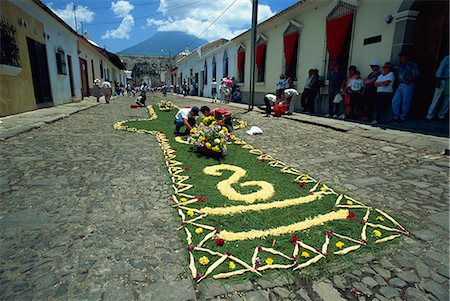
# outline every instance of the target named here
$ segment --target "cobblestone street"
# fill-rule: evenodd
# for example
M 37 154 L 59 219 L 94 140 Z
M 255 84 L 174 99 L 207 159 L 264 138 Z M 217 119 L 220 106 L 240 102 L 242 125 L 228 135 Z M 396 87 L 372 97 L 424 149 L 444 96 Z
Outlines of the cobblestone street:
M 328 301 L 351 300 L 449 300 L 449 222 L 448 195 L 449 158 L 425 144 L 416 147 L 400 142 L 393 143 L 283 118 L 264 118 L 257 110 L 240 116 L 251 126 L 255 125 L 263 130 L 263 135 L 251 136 L 241 130 L 236 133 L 251 144 L 345 193 L 393 214 L 412 234 L 374 254 L 365 249 L 355 261 L 306 275 L 301 272 L 274 273 L 267 277 L 239 284 L 208 279 L 197 287 L 191 279 L 181 233 L 175 232 L 180 223 L 175 211 L 166 201 L 171 191 L 162 153 L 154 137 L 114 130 L 112 124 L 119 120 L 148 117 L 146 109 L 129 109 L 130 98 L 116 98 L 110 105 L 102 104 L 31 131 L 0 142 L 1 244 L 0 250 L 1 300 L 203 300 L 321 300 Z M 179 105 L 206 105 L 202 101 L 170 96 Z M 245 113 L 243 109 L 229 107 L 234 113 Z

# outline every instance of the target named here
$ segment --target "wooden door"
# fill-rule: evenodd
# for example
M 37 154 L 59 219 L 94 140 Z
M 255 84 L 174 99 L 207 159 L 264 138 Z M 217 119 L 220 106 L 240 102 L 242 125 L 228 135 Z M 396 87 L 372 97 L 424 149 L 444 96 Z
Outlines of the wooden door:
M 67 59 L 69 75 L 70 84 L 71 96 L 73 97 L 75 96 L 74 83 L 73 78 L 73 74 L 72 59 L 70 55 L 67 55 Z
M 34 40 L 27 37 L 27 43 L 32 74 L 33 85 L 34 89 L 36 103 L 39 108 L 43 107 L 47 107 L 53 105 L 50 83 L 50 78 L 49 74 L 47 56 L 46 49 L 46 45 L 38 42 Z
M 89 96 L 89 85 L 87 69 L 87 61 L 83 59 L 79 58 L 80 69 L 81 77 L 81 83 L 82 87 L 81 88 L 82 96 Z
M 416 21 L 414 32 L 412 51 L 412 60 L 418 64 L 420 69 L 420 74 L 416 81 L 416 85 L 413 100 L 410 111 L 411 117 L 421 118 L 425 117 L 433 96 L 435 85 L 435 73 L 443 57 L 449 53 L 449 49 L 448 45 L 449 41 L 448 37 L 449 31 L 449 14 L 448 16 L 449 5 L 448 1 L 418 1 L 416 5 L 411 8 L 420 12 Z

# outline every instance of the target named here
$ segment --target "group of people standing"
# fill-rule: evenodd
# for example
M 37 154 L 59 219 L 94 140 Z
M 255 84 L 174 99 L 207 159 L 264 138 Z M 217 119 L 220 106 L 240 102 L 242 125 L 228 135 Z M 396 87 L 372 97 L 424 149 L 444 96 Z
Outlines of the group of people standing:
M 213 99 L 212 102 L 214 103 L 218 101 L 218 100 L 222 103 L 228 103 L 232 101 L 235 102 L 241 102 L 241 94 L 240 89 L 236 82 L 234 77 L 230 78 L 226 76 L 221 79 L 219 87 L 215 78 L 212 79 L 211 86 L 211 94 Z

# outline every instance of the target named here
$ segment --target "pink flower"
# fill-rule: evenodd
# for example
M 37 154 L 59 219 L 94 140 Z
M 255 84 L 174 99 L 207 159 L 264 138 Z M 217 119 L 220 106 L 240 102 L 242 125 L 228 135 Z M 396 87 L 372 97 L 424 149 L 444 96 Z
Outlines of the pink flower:
M 333 235 L 332 231 L 328 230 L 325 232 L 325 233 L 328 238 L 331 238 Z

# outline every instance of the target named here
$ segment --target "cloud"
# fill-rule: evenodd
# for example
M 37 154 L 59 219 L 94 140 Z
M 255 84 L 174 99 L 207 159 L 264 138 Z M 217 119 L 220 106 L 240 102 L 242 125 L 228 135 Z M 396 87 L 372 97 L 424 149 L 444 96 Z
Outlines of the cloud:
M 168 0 L 161 0 L 158 11 L 162 13 L 165 18 L 161 19 L 147 18 L 147 27 L 156 26 L 158 31 L 182 31 L 196 36 L 203 32 L 223 11 L 227 7 L 232 3 L 230 0 L 222 0 L 193 2 L 190 0 L 174 1 Z M 210 41 L 220 38 L 225 38 L 229 39 L 241 33 L 250 27 L 252 11 L 252 0 L 238 0 L 227 11 L 208 31 L 204 33 L 201 37 Z M 258 7 L 258 23 L 267 19 L 275 14 L 268 5 L 260 4 Z M 187 7 L 176 8 L 185 5 Z
M 69 3 L 62 9 L 56 9 L 52 7 L 52 4 L 49 4 L 49 8 L 68 24 L 70 26 L 74 29 L 79 29 L 81 26 L 81 22 L 86 23 L 91 23 L 94 19 L 95 13 L 87 7 L 83 6 L 76 6 L 76 16 L 78 28 L 75 28 L 75 22 L 74 13 L 73 9 L 74 5 L 73 3 Z
M 102 37 L 102 39 L 128 39 L 130 38 L 129 34 L 131 31 L 134 25 L 134 19 L 132 15 L 126 15 L 123 19 L 121 23 L 117 28 L 112 30 L 108 30 Z
M 117 17 L 122 17 L 122 18 L 127 16 L 134 7 L 130 2 L 122 0 L 119 0 L 119 1 L 111 3 L 111 9 Z
M 134 25 L 134 17 L 129 13 L 135 8 L 130 2 L 123 0 L 119 0 L 119 1 L 111 3 L 111 9 L 117 18 L 123 18 L 121 24 L 115 29 L 107 30 L 105 34 L 102 37 L 102 39 L 130 39 L 130 33 Z

